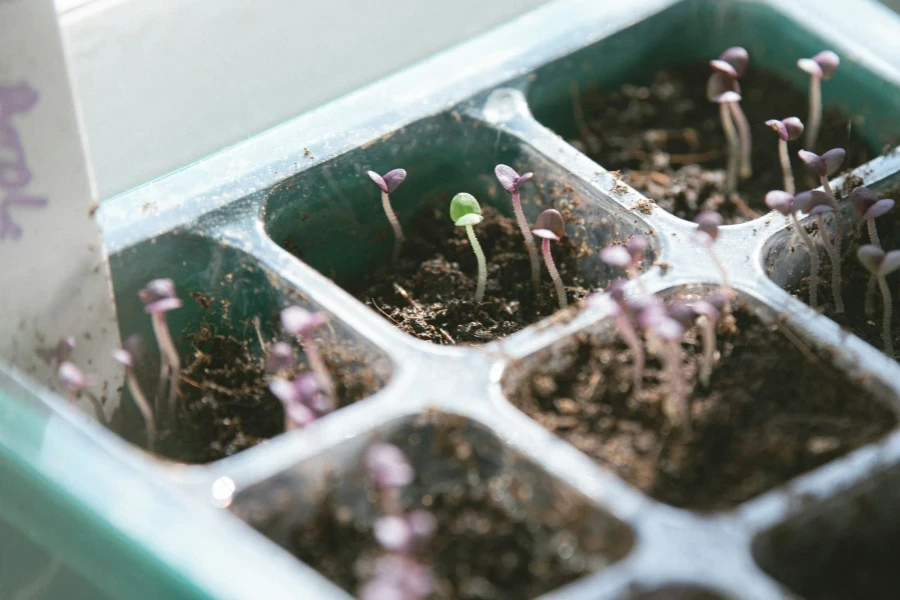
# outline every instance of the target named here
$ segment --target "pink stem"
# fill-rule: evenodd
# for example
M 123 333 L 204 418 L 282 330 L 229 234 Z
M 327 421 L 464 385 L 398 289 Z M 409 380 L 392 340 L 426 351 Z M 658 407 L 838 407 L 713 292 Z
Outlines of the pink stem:
M 550 248 L 550 239 L 544 237 L 542 247 L 544 259 L 548 270 L 555 285 L 559 303 L 560 309 L 567 309 L 567 299 L 565 290 L 560 277 L 553 260 Z
M 629 321 L 627 316 L 623 313 L 616 314 L 615 321 L 620 333 L 631 352 L 633 359 L 633 394 L 637 395 L 641 393 L 645 360 L 645 356 L 643 346 L 636 331 Z
M 175 415 L 178 392 L 178 386 L 180 379 L 180 358 L 169 331 L 164 313 L 157 312 L 152 314 L 152 322 L 154 331 L 161 354 L 161 359 L 167 368 L 161 369 L 161 378 L 166 370 L 168 370 L 169 387 L 168 392 L 168 406 L 171 416 Z M 159 385 L 163 386 L 162 379 Z
M 531 268 L 532 284 L 536 294 L 540 291 L 540 260 L 533 236 L 530 229 L 522 208 L 519 191 L 518 190 L 511 193 L 514 211 L 518 225 L 523 237 L 529 257 Z

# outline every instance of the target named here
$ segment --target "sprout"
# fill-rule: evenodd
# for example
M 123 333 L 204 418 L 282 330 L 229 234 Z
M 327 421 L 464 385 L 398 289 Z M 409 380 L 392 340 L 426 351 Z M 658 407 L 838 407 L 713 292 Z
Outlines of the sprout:
M 736 100 L 727 102 L 733 116 L 738 132 L 740 149 L 739 153 L 740 173 L 742 179 L 746 179 L 752 176 L 752 142 L 749 123 L 739 104 L 740 98 Z M 713 60 L 710 64 L 714 71 L 734 81 L 733 86 L 738 86 L 736 81 L 746 73 L 749 63 L 749 56 L 747 50 L 741 47 L 731 47 L 724 51 L 717 60 Z M 740 88 L 732 90 L 740 95 Z
M 552 257 L 550 245 L 551 240 L 558 241 L 565 235 L 565 225 L 562 215 L 556 209 L 546 209 L 536 219 L 532 233 L 542 239 L 542 251 L 545 263 L 556 289 L 560 309 L 564 309 L 568 306 L 565 289 Z
M 728 153 L 725 188 L 727 193 L 733 192 L 736 188 L 736 183 L 741 161 L 740 152 L 740 141 L 732 117 L 732 112 L 729 107 L 739 102 L 741 98 L 738 85 L 735 79 L 720 71 L 716 71 L 711 75 L 707 85 L 707 96 L 710 101 L 719 104 L 720 117 L 728 145 Z
M 639 269 L 642 262 L 647 245 L 646 240 L 640 236 L 633 236 L 624 246 L 620 245 L 611 246 L 601 249 L 599 255 L 601 260 L 607 264 L 621 268 L 626 270 L 629 279 L 636 279 L 639 274 Z
M 540 261 L 535 243 L 522 208 L 520 197 L 520 187 L 533 178 L 533 173 L 530 172 L 520 176 L 515 170 L 506 165 L 500 164 L 495 167 L 495 174 L 501 185 L 511 196 L 514 211 L 518 225 L 524 240 L 530 261 L 533 288 L 537 294 L 540 290 Z
M 820 52 L 811 58 L 805 58 L 798 60 L 797 64 L 800 69 L 808 73 L 811 77 L 809 96 L 809 108 L 808 127 L 806 133 L 805 144 L 806 148 L 815 148 L 822 118 L 821 84 L 821 80 L 831 78 L 839 65 L 840 59 L 834 52 L 828 50 Z
M 854 189 L 850 195 L 851 206 L 855 215 L 859 218 L 866 221 L 871 244 L 877 247 L 882 248 L 875 224 L 875 219 L 885 214 L 893 208 L 895 202 L 891 199 L 878 199 L 874 192 L 863 186 Z M 865 302 L 865 316 L 871 316 L 874 312 L 874 293 L 876 282 L 876 278 L 873 273 L 868 280 Z
M 318 378 L 318 385 L 327 398 L 335 400 L 335 388 L 327 367 L 312 337 L 312 331 L 328 323 L 328 316 L 320 312 L 312 313 L 299 306 L 291 306 L 281 310 L 280 317 L 283 330 L 289 335 L 300 337 L 304 353 L 311 369 Z
M 156 414 L 160 413 L 160 403 L 168 382 L 168 408 L 171 414 L 175 414 L 180 378 L 180 359 L 178 351 L 172 339 L 165 316 L 166 312 L 182 307 L 181 300 L 176 297 L 175 285 L 172 279 L 152 279 L 139 293 L 139 297 L 144 306 L 145 312 L 151 315 L 153 328 L 161 356 L 161 361 L 159 387 L 156 399 Z
M 126 384 L 133 400 L 140 412 L 145 424 L 145 431 L 148 449 L 153 451 L 156 438 L 156 431 L 155 420 L 152 407 L 141 389 L 134 372 L 135 362 L 143 358 L 145 343 L 139 335 L 131 335 L 125 340 L 123 348 L 115 350 L 112 355 L 116 361 L 123 365 Z
M 293 347 L 284 342 L 278 342 L 271 346 L 266 356 L 265 369 L 267 373 L 274 374 L 290 370 L 295 366 L 296 359 Z
M 840 258 L 843 235 L 843 218 L 837 203 L 837 200 L 828 178 L 834 174 L 840 167 L 846 155 L 845 151 L 839 147 L 826 152 L 820 156 L 805 150 L 801 150 L 797 153 L 806 166 L 814 173 L 819 176 L 822 186 L 830 201 L 834 215 L 835 228 L 833 243 L 836 255 Z M 845 311 L 841 295 L 837 294 L 835 298 L 835 310 L 839 315 Z M 838 290 L 840 289 L 841 273 L 841 266 L 839 262 L 833 272 L 833 281 L 838 281 Z M 821 232 L 823 237 L 828 234 Z
M 683 325 L 667 314 L 665 309 L 654 303 L 647 306 L 638 314 L 638 320 L 647 332 L 656 336 L 661 341 L 663 363 L 669 390 L 665 407 L 665 411 L 670 419 L 680 422 L 685 425 L 689 424 L 690 416 L 687 401 L 687 386 L 683 370 L 681 356 L 681 342 L 685 333 Z
M 779 137 L 778 149 L 780 161 L 783 173 L 784 189 L 788 194 L 795 194 L 795 184 L 788 152 L 788 141 L 797 140 L 803 132 L 804 126 L 798 117 L 789 117 L 783 120 L 778 120 L 774 119 L 766 121 L 766 125 L 775 130 Z
M 392 256 L 392 261 L 396 262 L 399 257 L 404 239 L 402 228 L 391 206 L 389 195 L 397 189 L 406 179 L 407 173 L 404 169 L 395 169 L 386 173 L 383 177 L 374 171 L 368 171 L 368 175 L 376 184 L 381 189 L 382 204 L 384 212 L 394 231 L 395 237 L 395 245 Z
M 486 262 L 483 251 L 475 235 L 473 226 L 482 222 L 483 218 L 481 208 L 477 200 L 471 195 L 467 193 L 459 193 L 451 199 L 450 216 L 456 226 L 465 227 L 468 238 L 475 254 L 478 266 L 478 278 L 475 296 L 475 303 L 483 301 L 487 277 Z
M 694 235 L 694 240 L 706 247 L 713 262 L 719 272 L 722 279 L 722 287 L 725 298 L 725 304 L 724 309 L 726 314 L 730 313 L 730 301 L 732 294 L 727 272 L 715 253 L 712 247 L 718 236 L 718 228 L 724 224 L 724 220 L 718 212 L 712 211 L 702 211 L 694 220 L 698 225 Z
M 843 312 L 843 305 L 841 289 L 840 258 L 835 246 L 829 237 L 824 222 L 824 214 L 834 213 L 834 206 L 828 195 L 819 190 L 812 190 L 796 195 L 794 202 L 808 214 L 816 217 L 821 239 L 832 264 L 832 292 L 837 312 Z
M 694 302 L 689 306 L 698 317 L 697 321 L 701 328 L 703 352 L 698 377 L 703 387 L 709 387 L 710 379 L 715 358 L 716 340 L 716 325 L 726 301 L 725 296 L 714 294 L 705 299 Z
M 782 190 L 774 190 L 767 193 L 765 200 L 766 205 L 771 209 L 791 217 L 794 227 L 800 235 L 807 249 L 810 260 L 810 277 L 809 292 L 810 296 L 809 303 L 812 308 L 817 308 L 818 277 L 819 267 L 818 253 L 809 235 L 797 218 L 795 213 L 803 208 L 796 205 L 794 196 Z
M 864 245 L 858 249 L 857 254 L 859 261 L 873 274 L 877 276 L 879 283 L 883 300 L 883 342 L 886 354 L 893 358 L 894 354 L 891 332 L 892 298 L 886 279 L 887 275 L 900 268 L 900 250 L 896 250 L 886 253 L 881 249 L 873 245 Z
M 365 466 L 370 476 L 380 489 L 405 486 L 413 481 L 415 474 L 409 461 L 402 451 L 395 445 L 386 443 L 379 443 L 369 447 L 365 456 Z
M 281 377 L 274 377 L 269 384 L 269 388 L 273 395 L 280 400 L 283 406 L 285 415 L 285 430 L 288 431 L 307 426 L 317 418 L 317 412 L 328 412 L 321 399 L 321 390 L 318 378 L 314 373 L 305 373 L 292 380 Z
M 73 405 L 77 403 L 79 396 L 83 394 L 92 404 L 97 418 L 105 425 L 107 424 L 102 404 L 96 396 L 86 389 L 96 384 L 96 377 L 92 374 L 86 374 L 72 362 L 67 360 L 59 364 L 57 371 L 58 381 Z
M 620 280 L 616 280 L 610 284 L 607 294 L 595 293 L 588 297 L 587 301 L 588 305 L 611 314 L 617 329 L 632 354 L 633 365 L 632 384 L 632 393 L 636 395 L 640 394 L 642 387 L 643 375 L 645 360 L 645 351 L 635 328 L 632 323 L 633 312 L 624 295 L 624 283 Z

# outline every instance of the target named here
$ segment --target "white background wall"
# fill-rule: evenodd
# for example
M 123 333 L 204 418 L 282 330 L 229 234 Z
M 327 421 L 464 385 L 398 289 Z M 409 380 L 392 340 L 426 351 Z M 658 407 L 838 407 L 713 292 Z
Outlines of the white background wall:
M 217 0 L 57 0 L 65 38 L 72 60 L 101 198 L 108 197 L 200 158 L 498 25 L 548 0 Z

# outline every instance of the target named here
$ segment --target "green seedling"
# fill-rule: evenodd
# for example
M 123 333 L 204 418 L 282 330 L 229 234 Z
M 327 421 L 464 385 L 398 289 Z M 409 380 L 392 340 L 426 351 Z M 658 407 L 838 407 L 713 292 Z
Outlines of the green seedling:
M 475 197 L 467 193 L 459 193 L 452 198 L 450 206 L 450 215 L 451 219 L 457 227 L 465 227 L 468 238 L 476 256 L 478 267 L 478 278 L 475 296 L 475 303 L 483 300 L 487 277 L 486 262 L 483 251 L 475 235 L 474 226 L 483 221 L 482 210 Z

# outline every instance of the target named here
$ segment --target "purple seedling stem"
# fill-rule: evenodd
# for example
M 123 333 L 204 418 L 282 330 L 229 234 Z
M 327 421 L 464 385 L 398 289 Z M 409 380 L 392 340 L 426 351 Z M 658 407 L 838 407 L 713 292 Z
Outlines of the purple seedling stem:
M 321 400 L 322 390 L 320 386 L 319 377 L 313 372 L 307 372 L 291 380 L 276 375 L 270 382 L 268 387 L 272 393 L 283 404 L 285 419 L 285 430 L 289 431 L 304 427 L 316 420 L 319 415 L 329 412 L 330 404 Z
M 532 284 L 536 294 L 540 292 L 540 260 L 535 242 L 521 204 L 520 193 L 521 187 L 533 177 L 533 173 L 529 172 L 521 176 L 513 169 L 506 165 L 500 164 L 495 167 L 495 174 L 502 187 L 511 195 L 512 202 L 517 223 L 524 240 L 529 257 L 531 269 Z
M 395 191 L 406 179 L 407 173 L 404 169 L 395 169 L 388 172 L 383 176 L 373 171 L 368 171 L 368 175 L 376 184 L 381 189 L 382 206 L 386 216 L 393 229 L 395 236 L 395 244 L 392 256 L 392 262 L 396 263 L 401 252 L 403 243 L 405 238 L 400 223 L 395 214 L 392 208 L 389 195 Z
M 329 318 L 323 313 L 312 313 L 299 306 L 290 306 L 281 311 L 280 318 L 283 330 L 289 335 L 299 337 L 309 366 L 318 379 L 318 386 L 328 399 L 335 400 L 335 387 L 325 362 L 312 336 L 313 331 L 326 324 Z
M 895 250 L 887 253 L 873 245 L 864 245 L 858 249 L 857 254 L 859 260 L 869 271 L 877 276 L 883 300 L 883 341 L 885 352 L 891 358 L 895 357 L 891 332 L 892 298 L 886 279 L 887 275 L 900 268 L 900 250 Z
M 702 211 L 694 220 L 698 226 L 693 237 L 697 242 L 706 247 L 710 257 L 720 274 L 722 281 L 722 292 L 725 299 L 724 308 L 725 314 L 730 314 L 731 310 L 730 305 L 733 294 L 730 284 L 727 272 L 713 249 L 713 244 L 718 239 L 718 228 L 724 224 L 724 219 L 718 212 L 712 211 Z
M 859 218 L 866 221 L 871 244 L 882 250 L 883 248 L 876 228 L 875 219 L 885 214 L 891 210 L 895 203 L 893 199 L 878 199 L 876 194 L 863 185 L 854 189 L 850 195 L 851 206 L 855 215 Z M 864 311 L 866 316 L 874 315 L 874 293 L 877 279 L 874 274 L 870 274 L 867 286 Z
M 729 106 L 741 100 L 738 84 L 735 79 L 721 72 L 717 71 L 711 75 L 707 85 L 707 95 L 709 100 L 719 105 L 720 116 L 728 147 L 725 191 L 729 193 L 735 191 L 740 163 L 740 141 L 734 124 Z
M 624 292 L 624 284 L 618 280 L 611 283 L 607 293 L 595 293 L 588 297 L 587 301 L 588 305 L 611 314 L 618 332 L 630 350 L 633 362 L 632 385 L 632 391 L 633 395 L 639 395 L 642 389 L 645 361 L 645 350 L 636 329 L 632 323 L 632 311 L 626 300 Z
M 821 81 L 830 79 L 840 64 L 840 59 L 833 51 L 825 50 L 810 58 L 805 58 L 798 60 L 797 64 L 799 68 L 809 74 L 811 78 L 809 93 L 809 116 L 807 122 L 808 126 L 806 132 L 805 144 L 807 148 L 815 149 L 822 119 Z
M 834 212 L 832 201 L 825 193 L 818 190 L 813 190 L 796 195 L 795 202 L 804 207 L 804 211 L 811 216 L 815 216 L 822 243 L 832 263 L 832 293 L 834 297 L 836 307 L 840 305 L 843 313 L 843 306 L 841 290 L 840 263 L 840 258 L 829 236 L 824 221 L 824 215 Z
M 724 305 L 725 298 L 718 295 L 713 295 L 704 300 L 697 301 L 690 304 L 691 309 L 697 317 L 697 322 L 701 329 L 702 341 L 702 355 L 698 378 L 702 386 L 708 389 L 715 359 L 716 339 L 716 325 Z
M 805 228 L 801 225 L 795 213 L 803 208 L 796 205 L 794 196 L 782 190 L 774 190 L 767 193 L 764 201 L 768 207 L 784 215 L 789 215 L 795 228 L 807 249 L 810 261 L 809 305 L 813 308 L 817 308 L 819 261 L 818 252 Z
M 87 389 L 95 383 L 95 379 L 94 375 L 86 374 L 72 362 L 68 360 L 60 363 L 57 369 L 57 374 L 58 380 L 61 386 L 66 393 L 69 400 L 75 406 L 79 398 L 82 394 L 91 402 L 97 418 L 104 426 L 108 425 L 102 404 L 98 398 Z
M 795 183 L 789 158 L 788 147 L 788 141 L 792 141 L 798 139 L 804 130 L 804 126 L 798 117 L 790 117 L 783 120 L 778 120 L 774 119 L 766 121 L 766 125 L 775 130 L 778 135 L 779 140 L 778 145 L 779 157 L 783 173 L 784 191 L 792 195 L 796 194 Z
M 149 282 L 146 287 L 139 291 L 139 297 L 143 304 L 145 312 L 151 315 L 152 325 L 161 356 L 160 378 L 155 410 L 156 414 L 160 414 L 160 405 L 168 383 L 168 400 L 167 405 L 171 415 L 175 414 L 180 378 L 180 357 L 167 325 L 166 312 L 182 307 L 182 301 L 176 297 L 175 283 L 170 279 L 156 279 Z
M 845 159 L 846 153 L 842 148 L 836 148 L 826 152 L 820 156 L 805 150 L 801 150 L 797 153 L 809 170 L 819 176 L 824 191 L 828 198 L 833 210 L 835 227 L 833 243 L 835 254 L 840 258 L 843 236 L 843 218 L 834 193 L 829 181 L 829 177 L 836 173 Z M 837 280 L 837 286 L 835 290 L 835 312 L 841 315 L 844 311 L 844 304 L 840 293 L 841 273 L 841 265 L 839 261 L 833 270 L 833 282 Z M 819 230 L 823 238 L 827 236 L 827 231 Z
M 741 178 L 746 179 L 752 177 L 752 141 L 749 123 L 740 106 L 740 96 L 736 100 L 727 102 L 730 111 L 737 129 L 737 136 L 739 140 L 739 165 Z M 713 70 L 733 80 L 733 91 L 740 95 L 740 90 L 737 86 L 737 80 L 745 74 L 749 65 L 749 56 L 747 50 L 741 47 L 731 47 L 724 51 L 717 60 L 711 61 L 711 66 Z
M 567 309 L 567 299 L 565 289 L 552 257 L 550 241 L 560 241 L 565 234 L 565 225 L 562 215 L 556 209 L 546 209 L 536 219 L 532 233 L 536 236 L 542 238 L 542 252 L 546 266 L 555 286 L 560 309 Z
M 668 315 L 666 309 L 658 304 L 652 303 L 640 312 L 638 319 L 645 331 L 652 334 L 659 343 L 661 350 L 668 389 L 667 398 L 664 407 L 667 416 L 673 421 L 688 426 L 690 422 L 690 413 L 687 401 L 687 385 L 684 375 L 681 354 L 681 344 L 685 331 L 681 323 Z
M 114 351 L 112 357 L 123 366 L 126 384 L 133 400 L 140 412 L 144 421 L 147 444 L 148 449 L 153 451 L 157 435 L 154 415 L 151 405 L 144 394 L 134 372 L 135 363 L 143 354 L 144 343 L 141 337 L 137 335 L 133 335 L 127 338 L 122 348 Z

